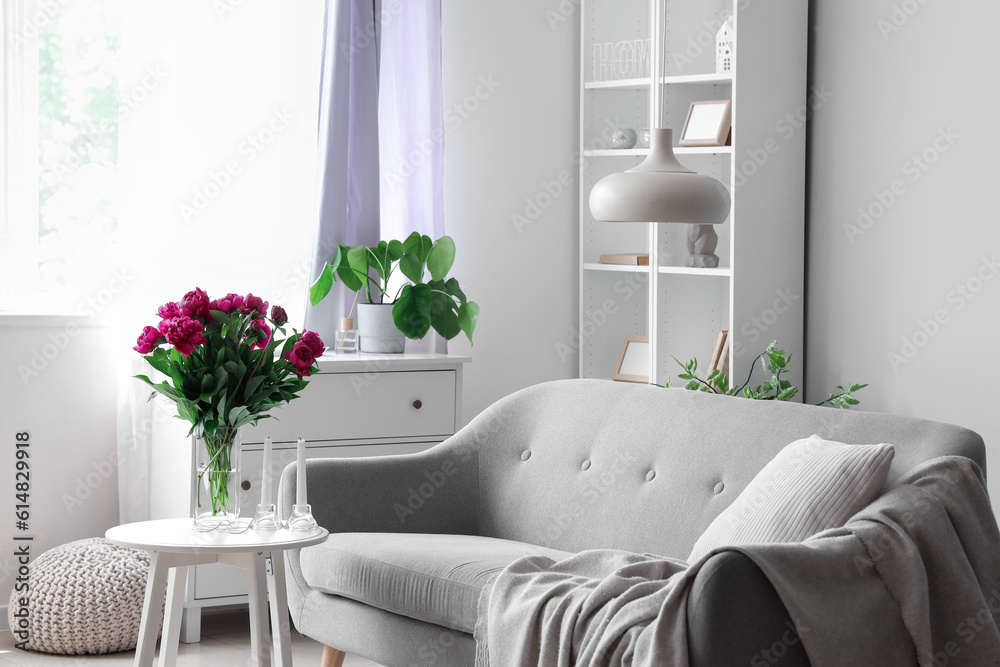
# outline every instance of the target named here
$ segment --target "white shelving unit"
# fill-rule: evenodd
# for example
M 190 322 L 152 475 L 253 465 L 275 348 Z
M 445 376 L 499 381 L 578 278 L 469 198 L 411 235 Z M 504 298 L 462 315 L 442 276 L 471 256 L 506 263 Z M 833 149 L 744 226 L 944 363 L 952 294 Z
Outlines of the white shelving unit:
M 672 359 L 698 358 L 703 367 L 711 355 L 719 330 L 731 331 L 731 377 L 744 380 L 755 357 L 772 340 L 803 359 L 805 130 L 781 122 L 806 107 L 807 3 L 791 0 L 746 3 L 738 0 L 583 0 L 581 31 L 580 310 L 579 376 L 609 379 L 625 336 L 648 335 L 651 345 L 649 377 L 659 385 L 680 371 Z M 733 201 L 730 219 L 718 226 L 720 267 L 711 269 L 687 267 L 686 225 L 594 222 L 589 209 L 590 191 L 602 177 L 636 166 L 650 152 L 646 149 L 613 150 L 606 141 L 614 127 L 654 128 L 659 114 L 654 85 L 662 86 L 664 123 L 679 136 L 692 101 L 733 99 L 732 146 L 674 149 L 687 168 L 715 177 L 729 188 Z M 651 39 L 649 76 L 608 81 L 594 81 L 594 45 Z M 733 13 L 736 30 L 736 51 L 733 72 L 715 72 L 715 33 L 725 13 Z M 648 252 L 651 266 L 618 266 L 598 264 L 600 254 Z M 662 41 L 655 27 L 661 11 L 666 21 L 666 37 Z M 801 364 L 794 365 L 789 379 L 801 384 Z

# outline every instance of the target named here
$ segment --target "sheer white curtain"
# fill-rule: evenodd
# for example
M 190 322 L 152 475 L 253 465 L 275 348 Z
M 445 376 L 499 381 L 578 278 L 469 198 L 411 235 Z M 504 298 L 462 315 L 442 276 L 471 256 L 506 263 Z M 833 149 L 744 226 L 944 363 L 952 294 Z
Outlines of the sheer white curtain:
M 317 91 L 322 43 L 322 5 L 318 3 L 215 3 L 202 0 L 139 0 L 125 3 L 120 90 L 120 255 L 129 279 L 115 345 L 121 352 L 118 444 L 120 457 L 119 485 L 122 522 L 148 518 L 150 481 L 158 472 L 149 468 L 154 438 L 168 447 L 187 447 L 185 423 L 175 419 L 172 404 L 145 403 L 150 392 L 130 375 L 150 371 L 131 348 L 144 325 L 157 325 L 156 307 L 198 286 L 213 294 L 252 292 L 287 308 L 292 326 L 301 329 L 304 318 L 303 297 L 308 288 L 315 214 Z

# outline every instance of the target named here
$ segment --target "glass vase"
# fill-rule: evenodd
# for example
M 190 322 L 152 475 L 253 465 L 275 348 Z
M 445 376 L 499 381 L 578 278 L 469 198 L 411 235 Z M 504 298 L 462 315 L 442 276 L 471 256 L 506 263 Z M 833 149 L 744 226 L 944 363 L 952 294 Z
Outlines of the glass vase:
M 194 529 L 201 531 L 209 531 L 219 529 L 229 529 L 239 522 L 241 437 L 238 429 L 225 429 L 207 437 L 201 428 L 195 430 L 195 474 L 193 496 L 193 509 Z

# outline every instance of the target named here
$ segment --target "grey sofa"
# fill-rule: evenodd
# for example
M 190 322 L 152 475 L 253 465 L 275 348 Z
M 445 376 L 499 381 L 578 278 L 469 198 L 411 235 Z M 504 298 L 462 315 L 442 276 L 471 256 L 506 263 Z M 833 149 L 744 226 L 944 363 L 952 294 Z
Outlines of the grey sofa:
M 589 548 L 611 548 L 685 558 L 699 535 L 779 450 L 792 441 L 814 434 L 852 444 L 887 442 L 897 446 L 888 485 L 918 463 L 943 455 L 963 455 L 986 467 L 983 439 L 967 429 L 922 420 L 785 403 L 765 402 L 595 380 L 567 380 L 530 387 L 497 402 L 450 439 L 421 454 L 378 458 L 317 460 L 308 462 L 309 497 L 316 519 L 332 533 L 327 543 L 288 555 L 289 607 L 296 629 L 326 645 L 324 665 L 338 665 L 344 650 L 389 667 L 420 665 L 472 667 L 477 599 L 488 578 L 520 555 L 542 553 L 558 558 Z M 809 664 L 783 603 L 757 566 L 737 552 L 722 552 L 712 557 L 696 578 L 688 609 L 691 665 L 719 667 L 755 664 L 772 644 L 783 645 L 782 666 Z M 289 467 L 281 480 L 280 502 L 286 514 L 294 499 L 294 475 Z

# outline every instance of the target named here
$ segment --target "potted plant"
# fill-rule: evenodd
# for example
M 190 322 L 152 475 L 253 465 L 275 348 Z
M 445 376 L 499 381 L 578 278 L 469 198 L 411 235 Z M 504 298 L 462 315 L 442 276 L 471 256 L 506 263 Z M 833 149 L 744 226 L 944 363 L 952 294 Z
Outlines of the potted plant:
M 363 289 L 368 301 L 359 305 L 359 330 L 361 351 L 368 352 L 402 353 L 406 338 L 421 339 L 432 328 L 449 341 L 463 331 L 471 342 L 479 313 L 479 305 L 468 300 L 456 278 L 447 276 L 455 260 L 455 242 L 447 235 L 433 242 L 428 236 L 414 232 L 404 241 L 380 241 L 377 246 L 339 246 L 332 261 L 326 263 L 322 272 L 310 289 L 310 301 L 315 306 L 329 293 L 335 280 L 339 280 L 349 289 L 359 294 Z M 389 296 L 390 282 L 397 268 L 407 280 L 393 295 Z M 431 278 L 425 282 L 425 273 Z
M 195 435 L 196 447 L 194 522 L 197 530 L 220 528 L 239 520 L 239 484 L 240 427 L 270 417 L 269 411 L 298 397 L 324 349 L 323 341 L 314 332 L 293 333 L 281 340 L 288 315 L 277 304 L 268 312 L 268 303 L 256 296 L 229 294 L 213 301 L 198 287 L 176 302 L 167 303 L 158 309 L 159 325 L 144 327 L 134 348 L 154 368 L 169 379 L 159 383 L 142 374 L 136 377 L 176 404 L 179 418 L 192 423 L 189 435 Z

